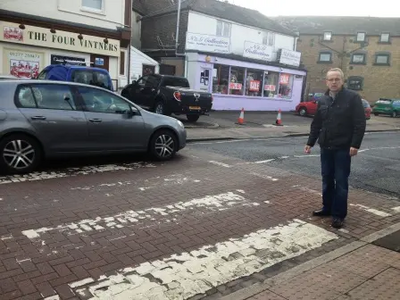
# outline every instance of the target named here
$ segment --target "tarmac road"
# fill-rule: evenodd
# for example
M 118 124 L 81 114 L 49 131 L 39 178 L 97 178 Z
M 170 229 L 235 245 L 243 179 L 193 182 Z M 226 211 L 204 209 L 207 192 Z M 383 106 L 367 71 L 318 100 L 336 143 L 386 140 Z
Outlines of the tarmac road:
M 307 137 L 293 137 L 291 138 L 279 138 L 260 140 L 250 140 L 219 142 L 207 142 L 190 144 L 188 149 L 193 148 L 206 150 L 226 156 L 239 158 L 249 162 L 260 164 L 267 164 L 274 167 L 302 174 L 310 175 L 320 179 L 319 147 L 315 147 L 311 155 L 306 155 L 302 152 L 306 141 Z M 353 187 L 363 189 L 368 191 L 382 193 L 394 197 L 400 197 L 400 185 L 398 184 L 400 171 L 400 133 L 392 132 L 384 133 L 372 133 L 366 134 L 359 155 L 353 159 L 352 171 L 350 183 Z

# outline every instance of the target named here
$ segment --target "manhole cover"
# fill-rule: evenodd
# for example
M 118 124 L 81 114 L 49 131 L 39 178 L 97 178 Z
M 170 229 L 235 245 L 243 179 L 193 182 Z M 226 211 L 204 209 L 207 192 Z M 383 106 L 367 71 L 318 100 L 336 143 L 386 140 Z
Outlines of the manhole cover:
M 382 247 L 393 251 L 400 252 L 400 230 L 393 233 L 375 241 L 376 242 L 373 242 L 374 245 Z

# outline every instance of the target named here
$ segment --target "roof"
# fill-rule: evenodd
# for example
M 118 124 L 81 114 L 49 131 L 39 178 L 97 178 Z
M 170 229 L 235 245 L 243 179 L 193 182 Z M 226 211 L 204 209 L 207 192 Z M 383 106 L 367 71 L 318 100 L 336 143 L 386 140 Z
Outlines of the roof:
M 282 26 L 278 23 L 257 11 L 225 2 L 214 0 L 187 0 L 181 3 L 181 10 L 190 10 L 219 18 L 236 22 L 242 24 L 283 34 L 291 36 L 297 36 L 294 32 Z M 148 14 L 143 17 L 143 19 L 149 18 L 164 14 L 175 12 L 178 8 L 178 3 Z
M 172 0 L 133 0 L 132 3 L 132 10 L 137 12 L 138 13 L 143 16 L 155 11 L 157 11 L 170 6 L 176 3 Z
M 319 35 L 326 31 L 330 31 L 334 34 L 343 35 L 352 35 L 358 32 L 365 32 L 369 35 L 379 35 L 383 32 L 388 32 L 392 35 L 396 36 L 400 36 L 400 18 L 390 18 L 368 17 L 335 16 L 334 16 L 281 16 L 272 18 L 283 26 L 301 34 L 312 34 Z

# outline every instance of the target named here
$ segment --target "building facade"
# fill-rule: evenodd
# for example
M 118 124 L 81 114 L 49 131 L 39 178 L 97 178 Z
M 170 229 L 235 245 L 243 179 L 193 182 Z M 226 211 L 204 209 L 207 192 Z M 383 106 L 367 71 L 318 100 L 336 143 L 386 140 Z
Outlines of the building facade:
M 69 1 L 55 0 L 6 0 L 1 3 L 0 19 L 0 72 L 24 78 L 33 78 L 46 66 L 54 63 L 83 64 L 108 70 L 113 81 L 115 90 L 128 83 L 129 52 L 131 33 L 130 29 L 131 19 L 131 0 L 73 0 Z M 30 12 L 28 14 L 20 12 Z
M 217 110 L 237 110 L 243 108 L 247 110 L 293 110 L 301 98 L 304 80 L 306 72 L 300 68 L 300 53 L 296 51 L 296 34 L 273 21 L 256 11 L 215 0 L 186 0 L 181 3 L 179 23 L 179 28 L 177 32 L 178 7 L 177 3 L 144 16 L 141 20 L 142 31 L 141 42 L 142 51 L 156 59 L 162 64 L 174 66 L 174 75 L 184 76 L 188 78 L 192 88 L 213 93 L 214 97 L 214 103 L 213 108 Z
M 297 42 L 297 48 L 302 54 L 302 62 L 307 70 L 307 82 L 305 90 L 306 94 L 320 93 L 326 91 L 325 76 L 328 69 L 335 67 L 340 67 L 344 71 L 347 88 L 358 91 L 361 96 L 372 104 L 380 98 L 400 98 L 400 89 L 397 84 L 400 80 L 400 18 L 343 17 L 280 17 L 276 19 L 281 25 L 299 33 L 299 38 Z

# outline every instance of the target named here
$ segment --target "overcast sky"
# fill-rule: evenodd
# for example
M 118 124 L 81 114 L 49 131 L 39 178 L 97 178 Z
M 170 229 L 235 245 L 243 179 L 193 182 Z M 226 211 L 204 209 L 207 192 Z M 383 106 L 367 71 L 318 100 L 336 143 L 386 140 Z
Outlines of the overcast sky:
M 274 1 L 266 0 L 227 0 L 230 2 L 238 5 L 257 10 L 268 16 L 272 16 L 285 15 L 289 16 L 294 15 L 310 15 L 352 16 L 365 16 L 388 17 L 400 17 L 400 4 L 396 4 L 397 1 L 393 0 L 387 0 L 371 1 L 368 5 L 368 1 L 352 0 L 301 0 L 303 1 L 295 0 Z

